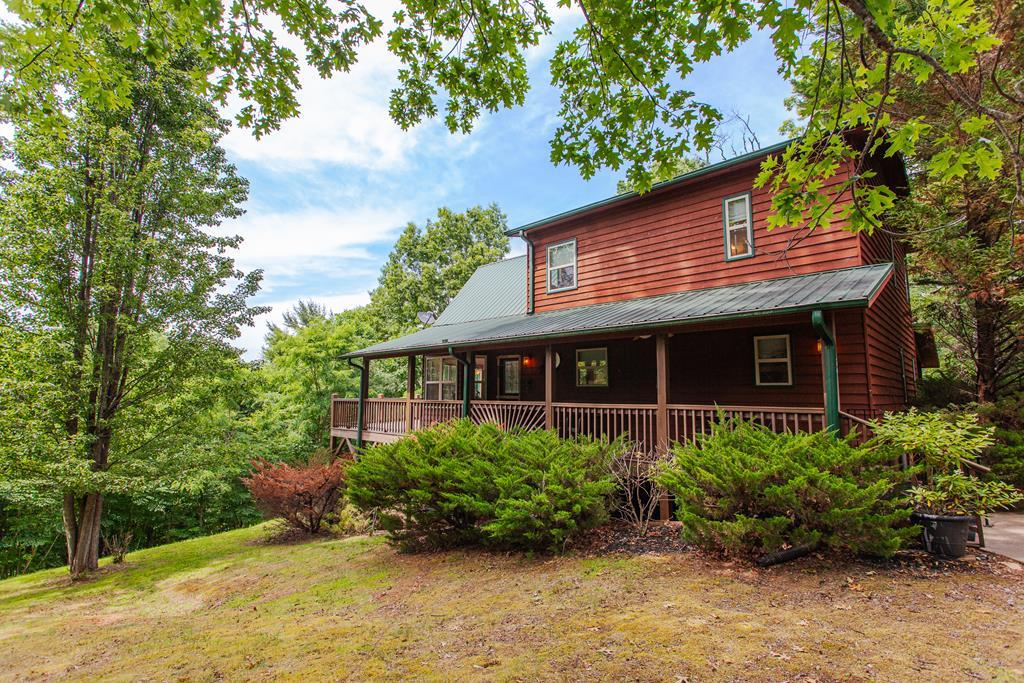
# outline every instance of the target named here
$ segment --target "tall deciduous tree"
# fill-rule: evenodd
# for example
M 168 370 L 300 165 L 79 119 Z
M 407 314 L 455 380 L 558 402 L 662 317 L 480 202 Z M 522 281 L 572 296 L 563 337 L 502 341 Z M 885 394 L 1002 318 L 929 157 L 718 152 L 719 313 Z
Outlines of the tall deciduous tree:
M 153 454 L 160 432 L 175 429 L 173 422 L 157 430 L 139 427 L 156 404 L 165 405 L 197 375 L 214 371 L 237 352 L 226 343 L 258 312 L 245 302 L 258 289 L 259 273 L 242 274 L 227 253 L 239 243 L 238 237 L 217 235 L 219 222 L 238 215 L 248 187 L 216 144 L 227 128 L 209 99 L 194 93 L 194 75 L 206 68 L 196 52 L 183 50 L 158 65 L 108 41 L 99 50 L 128 77 L 124 108 L 97 107 L 76 79 L 49 82 L 46 93 L 59 105 L 61 116 L 17 115 L 11 160 L 15 168 L 5 182 L 0 199 L 0 294 L 5 318 L 29 353 L 14 359 L 21 379 L 4 388 L 16 400 L 32 397 L 30 416 L 6 410 L 3 417 L 15 420 L 14 442 L 0 444 L 0 455 L 9 467 L 61 491 L 69 570 L 75 575 L 97 568 L 104 493 L 126 493 L 157 478 L 178 480 L 188 475 L 188 463 L 171 451 Z
M 860 20 L 854 9 L 835 8 L 829 28 L 821 27 L 816 45 L 820 60 L 797 73 L 797 109 L 809 115 L 814 108 L 827 113 L 832 120 L 867 130 L 866 149 L 887 154 L 904 151 L 911 182 L 912 195 L 894 203 L 885 226 L 869 220 L 865 229 L 891 232 L 911 249 L 911 275 L 927 294 L 919 314 L 940 327 L 949 344 L 951 368 L 975 388 L 975 399 L 990 402 L 1024 382 L 1024 308 L 1021 296 L 1024 279 L 1024 241 L 1019 220 L 1024 216 L 1024 198 L 1021 194 L 1019 153 L 1024 112 L 1024 11 L 1006 2 L 958 3 L 951 16 L 929 15 L 926 9 L 897 3 L 899 21 L 886 30 L 899 35 L 903 45 L 916 45 L 909 53 L 889 45 L 877 35 L 881 28 L 847 23 Z M 958 35 L 976 50 L 945 55 L 939 65 L 931 64 L 930 54 L 941 55 Z M 874 184 L 870 171 L 850 180 L 849 188 L 859 202 L 875 201 L 857 188 Z M 781 173 L 772 180 L 797 207 L 810 193 L 790 193 Z M 936 36 L 923 35 L 918 27 L 934 23 Z M 828 156 L 806 156 L 808 163 L 827 163 Z M 890 199 L 877 193 L 881 205 L 890 206 Z M 947 69 L 956 74 L 951 79 L 942 74 Z M 967 22 L 945 29 L 949 22 Z
M 422 312 L 441 313 L 479 266 L 499 260 L 509 252 L 506 216 L 495 204 L 485 207 L 472 207 L 458 214 L 444 207 L 438 210 L 436 219 L 428 220 L 423 228 L 412 223 L 408 224 L 398 239 L 381 271 L 377 288 L 371 292 L 371 306 L 380 324 L 380 336 L 387 337 L 413 328 L 418 324 L 417 313 Z

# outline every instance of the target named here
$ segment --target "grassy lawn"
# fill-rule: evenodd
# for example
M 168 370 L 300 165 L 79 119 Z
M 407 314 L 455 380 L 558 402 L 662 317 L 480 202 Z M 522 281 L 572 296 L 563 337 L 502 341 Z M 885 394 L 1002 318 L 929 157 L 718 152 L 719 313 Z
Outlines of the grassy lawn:
M 106 569 L 96 580 L 71 585 L 61 569 L 0 581 L 0 679 L 253 680 L 396 679 L 571 680 L 929 680 L 1024 680 L 1024 572 L 996 561 L 942 572 L 912 566 L 834 565 L 810 558 L 767 570 L 710 560 L 696 553 L 543 558 L 466 552 L 420 555 L 398 554 L 380 538 L 323 539 L 294 545 L 265 544 L 266 528 L 256 527 L 130 554 L 125 565 Z

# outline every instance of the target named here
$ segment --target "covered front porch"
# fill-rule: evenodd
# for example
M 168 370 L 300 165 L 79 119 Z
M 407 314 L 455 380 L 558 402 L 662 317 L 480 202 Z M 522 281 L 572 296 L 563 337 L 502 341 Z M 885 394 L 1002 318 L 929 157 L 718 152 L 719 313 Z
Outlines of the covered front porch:
M 408 433 L 439 422 L 465 417 L 479 423 L 490 422 L 506 429 L 555 429 L 560 436 L 626 437 L 650 453 L 708 432 L 720 415 L 758 422 L 776 431 L 818 431 L 829 427 L 844 434 L 862 419 L 840 410 L 838 353 L 831 333 L 835 316 L 817 312 L 822 327 L 816 330 L 814 313 L 775 316 L 662 331 L 632 333 L 628 336 L 588 335 L 557 339 L 549 343 L 452 349 L 406 355 L 407 385 L 403 398 L 371 397 L 366 393 L 374 360 L 362 358 L 362 398 L 334 396 L 331 409 L 331 435 L 335 448 L 393 441 Z
M 360 370 L 360 389 L 357 397 L 334 397 L 331 408 L 331 443 L 359 448 L 366 442 L 387 442 L 434 423 L 462 417 L 507 428 L 552 428 L 562 436 L 627 437 L 649 453 L 707 432 L 720 412 L 781 430 L 846 432 L 872 414 L 865 314 L 892 276 L 892 264 L 878 264 L 664 295 L 538 312 L 515 290 L 470 281 L 435 324 L 405 336 L 347 354 L 349 362 Z M 373 361 L 384 358 L 406 358 L 406 390 L 401 398 L 368 395 Z

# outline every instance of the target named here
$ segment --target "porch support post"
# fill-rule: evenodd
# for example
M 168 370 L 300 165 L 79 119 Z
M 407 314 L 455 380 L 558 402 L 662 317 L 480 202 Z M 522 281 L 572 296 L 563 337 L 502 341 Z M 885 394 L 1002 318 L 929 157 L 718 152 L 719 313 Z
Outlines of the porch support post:
M 369 368 L 369 359 L 364 357 L 362 365 L 355 363 L 352 359 L 348 359 L 348 364 L 360 371 L 360 379 L 357 406 L 356 447 L 357 452 L 363 448 L 363 434 L 364 412 L 365 400 L 368 394 Z
M 462 396 L 461 417 L 467 418 L 469 415 L 471 378 L 470 372 L 471 370 L 470 365 L 474 362 L 475 354 L 468 352 L 465 354 L 465 358 L 455 353 L 454 347 L 449 346 L 448 349 L 448 355 L 454 358 L 461 366 L 463 371 Z
M 667 335 L 663 334 L 656 334 L 656 341 L 657 402 L 656 421 L 656 451 L 661 452 L 667 451 L 668 445 L 668 415 L 667 411 L 668 395 Z
M 465 419 L 470 417 L 470 404 L 474 378 L 473 374 L 475 370 L 475 352 L 467 352 L 465 361 L 463 367 L 463 392 L 462 415 Z
M 813 310 L 811 320 L 816 333 L 822 344 L 822 353 L 826 426 L 829 431 L 838 434 L 840 430 L 839 401 L 838 390 L 838 367 L 835 340 L 826 323 L 824 314 L 822 310 Z
M 406 412 L 405 416 L 406 422 L 406 433 L 411 433 L 413 430 L 413 400 L 415 393 L 416 355 L 409 355 L 407 358 L 407 389 Z
M 554 355 L 551 345 L 546 345 L 545 350 L 545 429 L 551 429 L 554 427 L 553 413 L 553 404 L 554 366 Z
M 657 407 L 656 414 L 656 442 L 655 452 L 659 454 L 666 454 L 669 446 L 667 405 L 668 401 L 668 375 L 667 334 L 656 334 L 656 341 Z M 665 492 L 659 502 L 658 518 L 666 523 L 670 518 L 670 510 L 668 496 Z

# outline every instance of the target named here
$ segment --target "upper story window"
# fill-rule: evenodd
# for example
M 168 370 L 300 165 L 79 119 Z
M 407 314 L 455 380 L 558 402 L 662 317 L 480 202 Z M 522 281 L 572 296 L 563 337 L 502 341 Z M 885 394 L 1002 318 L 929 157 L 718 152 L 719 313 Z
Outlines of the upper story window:
M 754 336 L 755 364 L 755 377 L 757 386 L 788 386 L 792 384 L 792 366 L 790 336 L 786 335 Z
M 726 261 L 754 256 L 753 229 L 751 206 L 751 194 L 748 192 L 726 198 L 723 202 L 723 215 L 725 250 Z
M 547 247 L 547 292 L 555 292 L 577 288 L 576 239 L 566 241 L 551 245 Z

